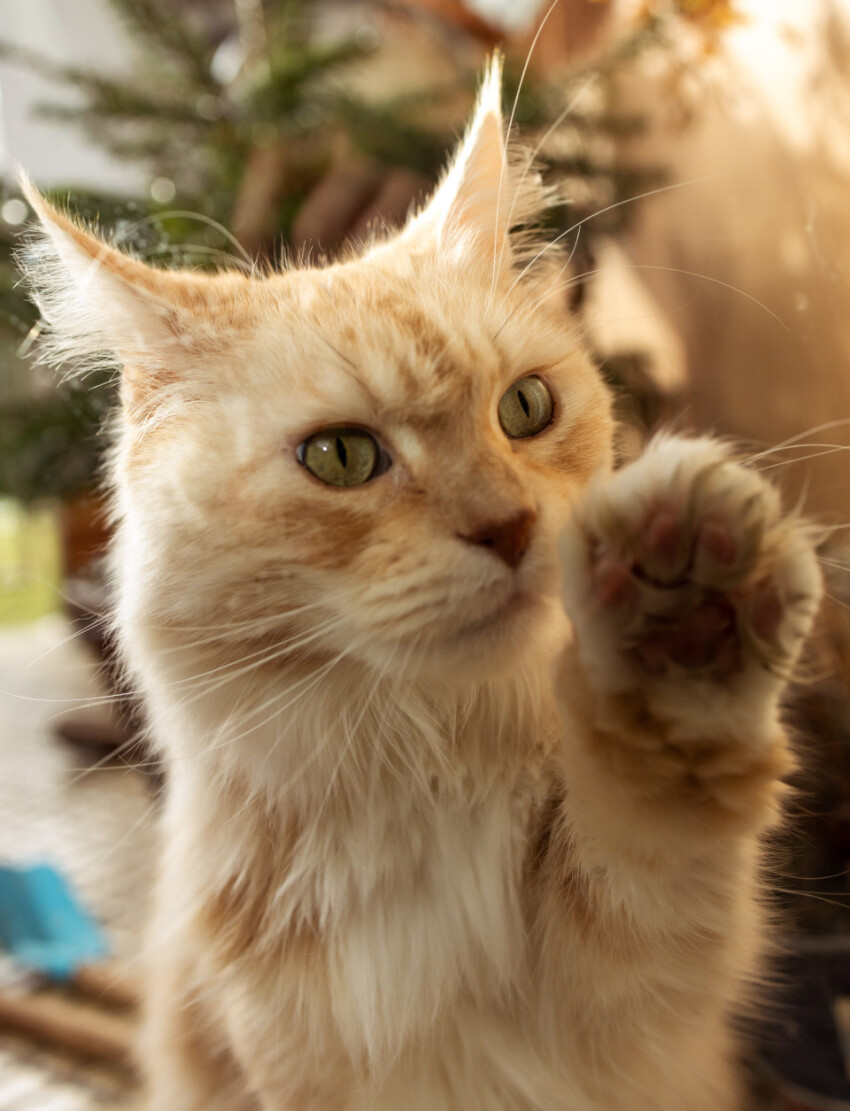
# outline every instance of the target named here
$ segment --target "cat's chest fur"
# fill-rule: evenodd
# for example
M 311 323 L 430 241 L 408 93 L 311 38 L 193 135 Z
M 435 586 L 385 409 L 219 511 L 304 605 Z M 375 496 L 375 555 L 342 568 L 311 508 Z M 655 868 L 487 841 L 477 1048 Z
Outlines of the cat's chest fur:
M 477 1007 L 498 1008 L 528 976 L 524 877 L 549 785 L 547 747 L 555 732 L 549 704 L 505 688 L 486 692 L 418 732 L 408 705 L 389 734 L 375 731 L 375 721 L 393 719 L 391 705 L 347 711 L 323 698 L 314 706 L 305 698 L 287 726 L 286 752 L 321 753 L 329 734 L 337 738 L 344 719 L 364 719 L 346 736 L 347 761 L 330 769 L 331 778 L 311 778 L 322 790 L 302 791 L 292 768 L 289 782 L 279 766 L 252 762 L 243 748 L 238 764 L 223 778 L 220 755 L 205 775 L 205 760 L 173 760 L 166 830 L 167 851 L 187 902 L 186 913 L 196 919 L 216 983 L 243 975 L 275 986 L 274 997 L 308 999 L 318 1012 L 327 1008 L 350 1058 L 390 1063 L 407 1046 L 437 1035 L 449 1012 L 475 999 Z M 183 744 L 201 750 L 204 736 L 188 737 L 184 722 Z M 275 749 L 271 724 L 264 743 Z

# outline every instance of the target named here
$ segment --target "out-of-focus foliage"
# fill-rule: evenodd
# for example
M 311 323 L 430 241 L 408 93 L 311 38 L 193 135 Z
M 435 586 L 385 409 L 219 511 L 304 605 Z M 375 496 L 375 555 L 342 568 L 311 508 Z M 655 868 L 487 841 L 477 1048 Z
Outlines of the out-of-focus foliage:
M 124 78 L 57 63 L 0 40 L 0 56 L 76 91 L 76 96 L 41 105 L 40 113 L 79 128 L 120 159 L 141 161 L 150 176 L 150 193 L 140 197 L 99 196 L 73 187 L 52 194 L 61 202 L 70 195 L 74 211 L 110 230 L 114 240 L 155 264 L 196 266 L 247 265 L 253 257 L 273 258 L 290 244 L 298 217 L 339 159 L 362 160 L 377 179 L 392 171 L 406 170 L 425 186 L 436 177 L 456 136 L 459 121 L 446 106 L 471 97 L 485 52 L 457 54 L 472 61 L 457 64 L 454 79 L 417 93 L 390 91 L 380 98 L 353 95 L 347 75 L 368 63 L 377 41 L 381 2 L 360 4 L 358 20 L 343 19 L 348 33 L 330 34 L 329 2 L 275 0 L 209 8 L 216 18 L 181 15 L 180 7 L 165 0 L 110 0 L 139 47 L 138 67 Z M 621 164 L 616 155 L 619 138 L 640 131 L 642 120 L 610 111 L 611 78 L 640 51 L 663 46 L 670 4 L 661 12 L 651 12 L 591 66 L 548 81 L 527 73 L 520 89 L 520 66 L 507 64 L 506 99 L 515 105 L 515 124 L 539 150 L 539 159 L 551 180 L 560 180 L 570 201 L 554 214 L 553 234 L 564 234 L 568 246 L 591 244 L 594 231 L 618 229 L 630 209 L 619 205 L 660 180 L 658 169 Z M 26 386 L 18 348 L 35 321 L 10 259 L 13 228 L 0 219 L 0 490 L 27 500 L 72 494 L 95 481 L 100 453 L 98 431 L 115 395 L 110 382 L 41 381 L 36 392 Z M 679 0 L 692 18 L 718 4 Z M 0 200 L 13 196 L 14 186 L 7 184 Z M 443 28 L 441 33 L 464 34 L 459 28 Z

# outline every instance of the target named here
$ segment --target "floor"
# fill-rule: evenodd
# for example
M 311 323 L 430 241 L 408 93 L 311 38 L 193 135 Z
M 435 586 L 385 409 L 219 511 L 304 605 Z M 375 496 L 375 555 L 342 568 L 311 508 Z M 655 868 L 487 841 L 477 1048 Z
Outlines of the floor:
M 105 927 L 115 958 L 130 969 L 139 956 L 153 853 L 153 806 L 149 780 L 142 772 L 111 762 L 101 766 L 55 737 L 55 727 L 65 714 L 103 696 L 88 651 L 73 637 L 65 621 L 55 614 L 22 627 L 0 629 L 0 856 L 4 863 L 50 862 L 64 873 L 82 901 Z M 89 1067 L 51 1052 L 38 1051 L 7 1034 L 0 1034 L 0 1111 L 76 1111 L 125 1105 L 128 1091 L 127 1077 L 114 1069 Z

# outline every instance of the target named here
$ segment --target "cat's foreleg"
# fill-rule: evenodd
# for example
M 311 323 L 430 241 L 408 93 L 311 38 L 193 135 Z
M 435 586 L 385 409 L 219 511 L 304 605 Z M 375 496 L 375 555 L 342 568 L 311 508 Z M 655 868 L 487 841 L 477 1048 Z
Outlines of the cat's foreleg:
M 698 1017 L 714 1015 L 719 1038 L 722 1011 L 730 1005 L 762 942 L 757 886 L 759 834 L 777 818 L 792 757 L 779 714 L 780 697 L 815 615 L 822 587 L 810 529 L 797 518 L 782 516 L 778 493 L 755 472 L 733 462 L 727 447 L 708 439 L 670 438 L 657 439 L 638 461 L 592 486 L 576 509 L 563 541 L 565 603 L 576 633 L 556 681 L 565 723 L 562 771 L 565 797 L 548 838 L 548 894 L 586 946 L 582 965 L 617 971 L 606 993 L 596 983 L 586 996 L 587 1014 L 642 1014 L 645 1024 L 686 1036 L 689 1023 L 696 1042 L 710 1038 Z
M 607 827 L 620 826 L 635 850 L 662 856 L 701 851 L 719 837 L 758 830 L 776 813 L 777 782 L 791 764 L 778 712 L 780 696 L 815 616 L 822 586 L 809 528 L 795 517 L 782 517 L 778 493 L 755 472 L 731 461 L 727 447 L 709 439 L 658 438 L 638 461 L 592 488 L 577 508 L 563 541 L 565 603 L 577 636 L 559 686 L 567 718 L 581 723 L 577 745 L 568 745 L 568 760 L 599 781 Z M 633 822 L 639 814 L 655 816 L 651 828 Z
M 171 935 L 167 951 L 163 946 L 148 972 L 144 1019 L 139 1046 L 144 1085 L 142 1111 L 257 1111 L 258 1105 L 246 1092 L 241 1070 L 232 1055 L 221 1023 L 204 1004 L 190 948 Z

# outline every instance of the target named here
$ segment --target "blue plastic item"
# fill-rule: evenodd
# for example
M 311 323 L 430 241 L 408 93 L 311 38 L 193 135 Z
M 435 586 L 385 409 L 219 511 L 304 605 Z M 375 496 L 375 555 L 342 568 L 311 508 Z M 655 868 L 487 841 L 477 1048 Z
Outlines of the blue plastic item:
M 104 957 L 108 954 L 108 946 L 100 928 L 80 904 L 62 875 L 50 865 L 41 864 L 27 867 L 0 866 L 0 943 L 24 969 L 40 973 L 53 980 L 64 982 L 70 980 L 78 967 Z

